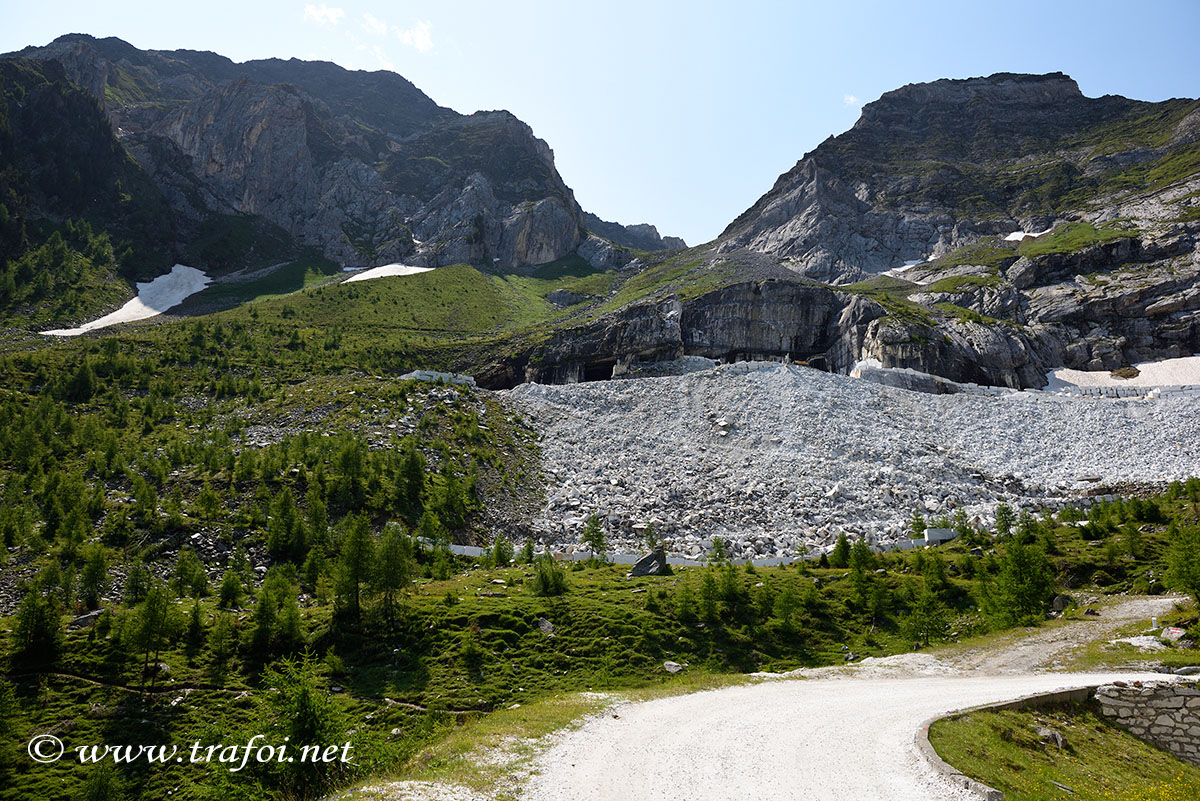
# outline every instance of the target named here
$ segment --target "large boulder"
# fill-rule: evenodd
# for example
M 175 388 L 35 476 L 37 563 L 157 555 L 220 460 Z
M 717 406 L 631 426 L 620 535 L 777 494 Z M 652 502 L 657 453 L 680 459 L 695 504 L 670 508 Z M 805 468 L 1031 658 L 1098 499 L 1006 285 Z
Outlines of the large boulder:
M 659 547 L 639 559 L 634 565 L 629 575 L 634 577 L 663 575 L 667 568 L 666 556 L 663 546 Z

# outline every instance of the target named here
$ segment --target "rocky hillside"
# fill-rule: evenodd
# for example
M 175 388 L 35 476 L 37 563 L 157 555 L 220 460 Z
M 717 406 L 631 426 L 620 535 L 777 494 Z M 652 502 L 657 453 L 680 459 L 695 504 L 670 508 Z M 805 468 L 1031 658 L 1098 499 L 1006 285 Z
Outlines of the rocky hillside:
M 1177 217 L 1175 184 L 1193 179 L 1200 163 L 1200 103 L 1192 99 L 1150 103 L 1113 96 L 1085 98 L 1074 81 L 1063 74 L 1021 75 L 1002 73 L 987 77 L 907 85 L 867 104 L 854 128 L 821 144 L 778 179 L 774 187 L 728 227 L 721 237 L 725 247 L 746 247 L 776 256 L 798 273 L 842 284 L 913 262 L 934 259 L 988 236 L 1022 230 L 1038 233 L 1062 218 L 1101 221 L 1127 217 L 1140 227 Z
M 840 373 L 864 358 L 969 382 L 1014 387 L 1042 387 L 1051 367 L 1103 370 L 1200 351 L 1200 100 L 1145 103 L 1118 97 L 1085 98 L 1070 77 L 1006 74 L 905 86 L 866 106 L 856 126 L 808 154 L 713 244 L 654 263 L 625 282 L 615 294 L 635 301 L 556 333 L 529 360 L 525 375 L 543 381 L 578 380 L 621 373 L 648 360 L 689 354 L 719 359 L 791 357 Z
M 483 112 L 465 116 L 439 106 L 405 79 L 391 72 L 352 72 L 328 63 L 270 60 L 237 64 L 216 54 L 187 51 L 141 51 L 120 40 L 71 35 L 8 56 L 10 63 L 59 64 L 67 79 L 99 100 L 116 136 L 170 203 L 179 223 L 179 244 L 194 262 L 217 269 L 243 261 L 258 239 L 283 237 L 294 246 L 314 246 L 336 261 L 357 265 L 403 260 L 433 266 L 461 262 L 486 262 L 511 267 L 548 262 L 573 252 L 583 239 L 582 212 L 554 167 L 551 149 L 508 112 Z M 252 234 L 242 238 L 228 230 L 242 217 L 254 221 Z M 210 254 L 194 245 L 215 239 L 236 240 Z
M 349 72 L 331 64 L 272 60 L 237 64 L 213 53 L 140 51 L 119 40 L 72 35 L 4 59 L 6 118 L 16 144 L 0 153 L 12 166 L 0 186 L 23 186 L 9 216 L 61 222 L 81 214 L 114 237 L 114 257 L 130 276 L 126 245 L 165 263 L 170 255 L 217 272 L 289 261 L 311 246 L 340 264 L 410 263 L 436 267 L 465 262 L 534 279 L 501 324 L 471 330 L 486 338 L 486 348 L 457 339 L 413 357 L 475 374 L 486 387 L 610 378 L 654 360 L 693 354 L 715 359 L 788 358 L 844 374 L 865 358 L 979 384 L 1039 388 L 1053 366 L 1103 370 L 1200 351 L 1200 101 L 1145 102 L 1116 97 L 1086 98 L 1067 75 L 1003 75 L 905 86 L 867 105 L 855 127 L 809 153 L 714 243 L 690 249 L 648 225 L 622 226 L 584 213 L 556 171 L 549 148 L 506 111 L 461 115 L 438 105 L 394 72 Z M 49 153 L 77 154 L 50 134 L 79 125 L 106 167 L 65 173 Z M 62 200 L 59 175 L 124 188 L 100 208 L 80 211 Z M 48 253 L 23 267 L 9 296 L 30 301 L 29 277 L 64 260 Z M 81 299 L 112 268 L 102 251 L 88 279 L 65 284 Z M 70 98 L 70 105 L 26 102 L 30 74 L 50 88 L 35 96 Z M 469 289 L 439 278 L 458 299 Z M 71 197 L 108 197 L 86 189 Z
M 764 363 L 720 366 L 695 357 L 675 364 L 685 374 L 569 386 L 523 385 L 509 394 L 545 432 L 542 444 L 549 486 L 544 508 L 533 524 L 538 535 L 554 542 L 574 542 L 587 514 L 599 513 L 614 549 L 635 550 L 649 522 L 672 552 L 700 556 L 721 536 L 738 556 L 784 556 L 827 548 L 841 530 L 881 544 L 903 539 L 914 508 L 934 517 L 959 510 L 990 525 L 998 501 L 1025 508 L 1069 502 L 1094 491 L 1101 475 L 1108 486 L 1154 483 L 1188 475 L 1200 438 L 1194 397 L 1147 403 L 1071 398 L 1039 393 L 1013 393 L 1003 398 L 915 393 L 795 366 Z

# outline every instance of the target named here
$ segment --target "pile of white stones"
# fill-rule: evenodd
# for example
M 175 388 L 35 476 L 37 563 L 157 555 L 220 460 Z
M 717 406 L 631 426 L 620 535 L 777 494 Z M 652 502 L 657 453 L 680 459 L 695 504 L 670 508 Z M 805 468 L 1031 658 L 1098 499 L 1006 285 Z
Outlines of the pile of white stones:
M 1027 507 L 1071 503 L 1099 484 L 1154 483 L 1200 474 L 1200 399 L 1114 400 L 1015 392 L 1001 397 L 921 394 L 796 366 L 771 363 L 738 363 L 678 375 L 565 385 L 523 385 L 507 393 L 541 430 L 549 497 L 533 528 L 543 542 L 557 546 L 576 544 L 587 514 L 599 514 L 613 549 L 636 551 L 648 523 L 675 554 L 702 556 L 719 535 L 737 556 L 789 556 L 825 549 L 841 530 L 881 546 L 904 537 L 914 509 L 933 517 L 962 508 L 976 524 L 991 526 L 997 502 Z

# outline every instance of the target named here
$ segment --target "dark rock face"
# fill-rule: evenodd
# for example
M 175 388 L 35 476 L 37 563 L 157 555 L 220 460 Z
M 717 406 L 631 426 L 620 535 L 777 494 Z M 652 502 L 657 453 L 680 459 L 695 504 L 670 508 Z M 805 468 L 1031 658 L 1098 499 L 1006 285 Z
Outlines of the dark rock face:
M 337 261 L 359 265 L 401 260 L 432 266 L 464 261 L 511 267 L 548 262 L 572 253 L 583 240 L 582 212 L 554 167 L 552 151 L 523 123 L 504 111 L 463 116 L 437 105 L 406 80 L 391 72 L 350 72 L 332 64 L 273 59 L 237 64 L 216 54 L 187 51 L 141 51 L 119 40 L 70 34 L 40 48 L 27 48 L 16 55 L 40 62 L 58 61 L 69 79 L 98 99 L 123 143 L 155 181 L 182 219 L 196 224 L 214 214 L 252 215 L 281 228 L 299 244 L 315 246 Z
M 684 355 L 698 355 L 720 360 L 792 358 L 829 371 L 848 372 L 866 343 L 870 323 L 886 312 L 873 301 L 820 287 L 779 280 L 764 280 L 734 285 L 684 301 L 674 297 L 631 305 L 586 326 L 561 330 L 545 346 L 506 365 L 497 365 L 478 379 L 486 386 L 510 386 L 527 379 L 549 384 L 611 378 L 643 363 L 672 359 Z
M 908 368 L 962 382 L 1017 388 L 1039 387 L 1043 385 L 1047 368 L 1056 364 L 1052 350 L 1048 353 L 1044 345 L 1018 329 L 959 320 L 947 320 L 935 329 L 886 317 L 873 321 L 866 332 L 860 355 L 862 359 L 877 359 L 885 367 Z
M 688 354 L 727 360 L 763 357 L 805 360 L 827 370 L 845 373 L 852 367 L 865 335 L 864 327 L 883 312 L 877 305 L 860 297 L 844 295 L 825 288 L 773 280 L 720 289 L 683 306 L 681 324 L 683 346 Z

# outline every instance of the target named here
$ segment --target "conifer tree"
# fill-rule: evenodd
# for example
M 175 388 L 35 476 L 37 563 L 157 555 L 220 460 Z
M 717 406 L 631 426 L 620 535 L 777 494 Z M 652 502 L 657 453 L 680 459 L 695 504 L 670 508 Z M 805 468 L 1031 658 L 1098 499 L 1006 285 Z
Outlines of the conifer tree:
M 1169 566 L 1168 579 L 1173 586 L 1191 595 L 1200 606 L 1200 528 L 1189 526 L 1181 528 L 1173 524 L 1168 531 L 1169 544 L 1168 561 Z
M 593 560 L 606 561 L 607 544 L 598 515 L 593 513 L 586 518 L 581 535 L 581 543 L 591 551 Z
M 400 597 L 407 589 L 412 579 L 414 568 L 412 540 L 400 530 L 398 526 L 390 525 L 385 531 L 380 543 L 374 572 L 372 577 L 375 591 L 379 594 L 381 609 L 389 630 L 395 630 L 396 611 Z
M 18 608 L 11 636 L 12 659 L 15 665 L 34 667 L 50 666 L 57 662 L 62 653 L 65 642 L 65 634 L 61 612 L 57 602 L 39 591 L 30 589 Z
M 338 563 L 338 585 L 340 605 L 343 611 L 356 621 L 361 617 L 361 600 L 362 588 L 370 574 L 374 550 L 368 522 L 365 516 L 354 516 L 348 519 L 346 533 L 342 543 Z
M 152 662 L 157 664 L 159 655 L 175 636 L 179 623 L 172 600 L 165 586 L 156 580 L 151 585 L 144 599 L 134 613 L 132 636 L 133 647 L 143 654 L 143 682 L 154 673 L 150 668 Z
M 999 615 L 1005 624 L 1012 625 L 1034 622 L 1041 619 L 1054 588 L 1050 566 L 1043 552 L 1036 546 L 1023 544 L 1021 536 L 1009 540 L 1007 552 L 1000 564 L 1000 570 L 996 582 L 995 599 Z
M 851 546 L 848 538 L 845 532 L 840 532 L 833 549 L 828 556 L 828 560 L 830 567 L 839 569 L 848 567 L 851 550 Z

